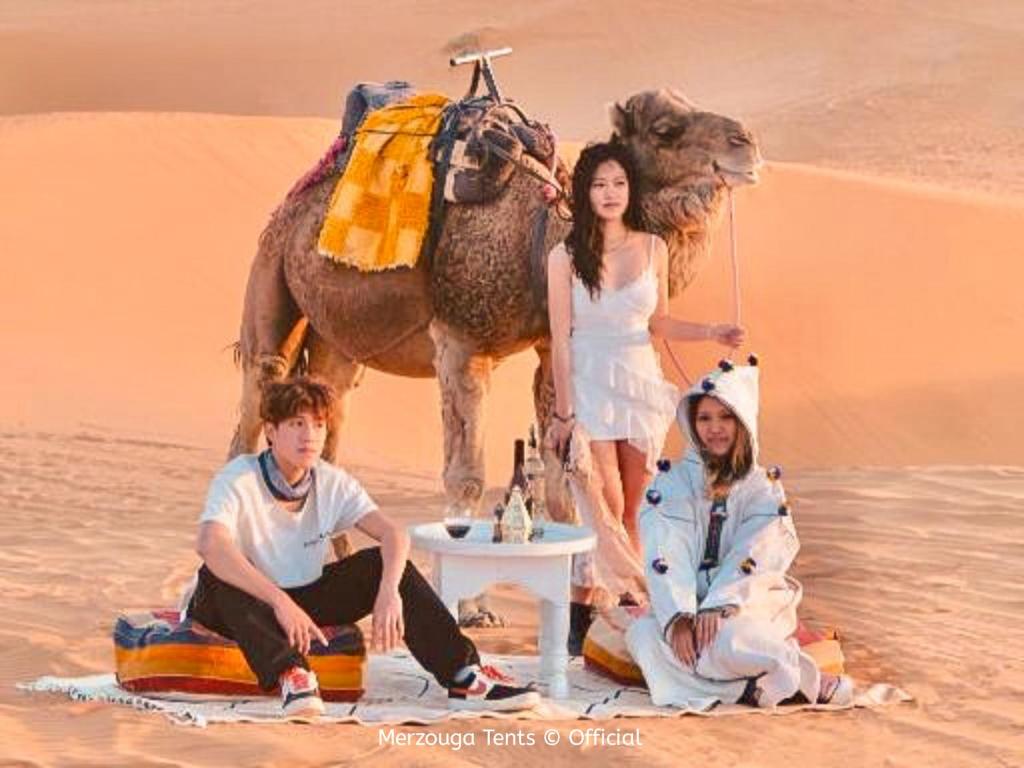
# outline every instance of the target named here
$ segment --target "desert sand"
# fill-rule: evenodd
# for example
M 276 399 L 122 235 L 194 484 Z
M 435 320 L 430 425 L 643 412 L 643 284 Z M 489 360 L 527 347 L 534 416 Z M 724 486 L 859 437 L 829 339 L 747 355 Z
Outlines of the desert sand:
M 367 758 L 378 764 L 526 764 L 577 759 L 624 764 L 999 766 L 1024 764 L 1024 563 L 1024 452 L 1017 437 L 1024 422 L 1020 233 L 1024 228 L 1023 109 L 1017 87 L 1024 60 L 1024 13 L 1014 3 L 787 4 L 698 3 L 684 14 L 672 3 L 617 4 L 539 3 L 488 12 L 464 2 L 400 9 L 398 3 L 302 4 L 6 3 L 0 11 L 0 355 L 6 370 L 0 401 L 0 595 L 0 763 L 15 765 L 332 765 Z M 148 713 L 15 691 L 14 683 L 47 674 L 80 676 L 112 669 L 110 630 L 119 609 L 171 604 L 198 561 L 190 547 L 206 484 L 226 452 L 241 382 L 231 358 L 249 261 L 267 217 L 295 179 L 318 159 L 335 134 L 341 94 L 356 80 L 401 77 L 457 95 L 467 74 L 446 72 L 445 50 L 475 36 L 487 45 L 512 44 L 517 53 L 498 63 L 505 89 L 573 140 L 602 135 L 604 103 L 643 87 L 672 83 L 707 107 L 743 119 L 760 137 L 769 162 L 760 185 L 736 193 L 736 239 L 742 275 L 742 320 L 763 366 L 762 425 L 766 459 L 783 465 L 804 547 L 795 572 L 805 583 L 805 619 L 842 630 L 849 671 L 861 682 L 896 682 L 916 701 L 882 710 L 775 718 L 639 721 L 644 749 L 477 747 L 471 750 L 379 747 L 376 728 L 296 726 L 181 728 Z M 436 383 L 369 374 L 354 398 L 341 456 L 387 511 L 410 523 L 440 515 L 441 430 Z M 493 495 L 509 473 L 511 440 L 530 424 L 532 355 L 523 353 L 498 367 L 489 403 L 488 462 Z M 722 222 L 712 260 L 672 309 L 682 318 L 732 320 L 728 222 Z M 498 605 L 514 627 L 474 634 L 486 651 L 533 652 L 536 617 L 533 601 L 513 588 L 500 588 Z M 690 378 L 714 364 L 721 351 L 698 343 L 674 347 Z M 671 434 L 666 454 L 680 452 L 679 434 Z M 546 723 L 521 724 L 539 737 Z M 665 373 L 682 379 L 666 356 Z

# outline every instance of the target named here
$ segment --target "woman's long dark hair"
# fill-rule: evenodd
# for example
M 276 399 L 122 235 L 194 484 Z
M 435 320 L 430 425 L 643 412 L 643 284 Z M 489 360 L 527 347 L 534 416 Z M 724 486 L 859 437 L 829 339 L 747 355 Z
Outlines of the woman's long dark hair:
M 743 422 L 727 404 L 723 403 L 733 414 L 737 425 L 736 438 L 732 449 L 727 456 L 719 457 L 711 454 L 700 441 L 696 426 L 696 416 L 699 405 L 708 395 L 688 397 L 686 412 L 691 434 L 696 443 L 695 447 L 704 462 L 710 495 L 724 494 L 733 483 L 745 477 L 750 471 L 753 465 L 753 452 L 750 434 Z
M 623 144 L 614 140 L 610 142 L 593 143 L 587 146 L 581 153 L 575 167 L 572 179 L 572 202 L 573 224 L 564 244 L 571 258 L 573 271 L 587 289 L 593 299 L 599 294 L 603 269 L 604 242 L 599 220 L 590 203 L 590 188 L 597 169 L 604 162 L 615 161 L 624 169 L 629 187 L 629 201 L 622 220 L 630 230 L 646 230 L 646 224 L 639 198 L 639 178 L 632 160 Z

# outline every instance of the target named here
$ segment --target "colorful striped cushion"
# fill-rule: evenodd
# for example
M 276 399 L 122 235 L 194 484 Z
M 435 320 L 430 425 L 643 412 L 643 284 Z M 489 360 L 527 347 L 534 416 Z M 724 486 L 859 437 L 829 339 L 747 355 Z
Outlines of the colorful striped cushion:
M 120 685 L 126 690 L 143 693 L 179 693 L 214 697 L 235 696 L 250 697 L 272 695 L 261 690 L 242 653 L 236 644 L 189 619 L 180 623 L 178 611 L 157 610 L 118 617 L 114 631 L 116 674 Z M 355 625 L 322 628 L 329 641 L 327 648 L 316 644 L 307 657 L 319 680 L 322 697 L 328 701 L 356 701 L 362 696 L 366 657 L 362 631 Z
M 647 687 L 642 672 L 632 659 L 625 642 L 625 633 L 634 618 L 645 613 L 647 609 L 618 607 L 602 613 L 595 619 L 586 636 L 583 649 L 584 662 L 587 667 L 623 685 Z M 833 630 L 818 632 L 810 630 L 801 622 L 795 635 L 803 651 L 809 654 L 815 660 L 822 671 L 829 674 L 844 674 L 844 660 L 837 633 Z
M 585 666 L 623 685 L 647 687 L 642 672 L 631 657 L 625 641 L 625 633 L 633 620 L 644 613 L 646 609 L 621 606 L 600 613 L 595 619 L 588 631 L 584 641 L 583 652 Z

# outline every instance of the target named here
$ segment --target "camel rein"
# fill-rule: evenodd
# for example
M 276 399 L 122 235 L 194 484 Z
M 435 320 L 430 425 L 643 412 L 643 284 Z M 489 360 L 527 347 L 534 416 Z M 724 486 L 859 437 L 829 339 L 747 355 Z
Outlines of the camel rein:
M 726 185 L 729 202 L 729 218 L 730 250 L 733 284 L 733 323 L 738 326 L 741 321 L 741 302 L 740 277 L 735 220 L 735 205 L 731 186 Z M 664 346 L 675 368 L 688 387 L 692 386 L 693 382 L 685 371 L 674 352 L 667 339 L 663 339 Z M 734 353 L 731 348 L 726 358 L 731 360 Z

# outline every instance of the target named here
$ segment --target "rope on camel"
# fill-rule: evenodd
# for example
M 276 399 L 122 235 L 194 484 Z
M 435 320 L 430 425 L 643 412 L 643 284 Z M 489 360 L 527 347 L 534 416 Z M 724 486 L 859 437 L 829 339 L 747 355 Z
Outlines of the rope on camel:
M 740 277 L 735 220 L 735 207 L 731 186 L 726 186 L 729 202 L 729 218 L 730 248 L 733 283 L 733 324 L 739 326 L 741 323 L 741 302 Z M 663 339 L 664 345 L 677 371 L 688 387 L 692 386 L 693 382 L 685 371 L 674 352 L 667 339 Z M 730 348 L 727 359 L 731 360 L 735 350 Z

